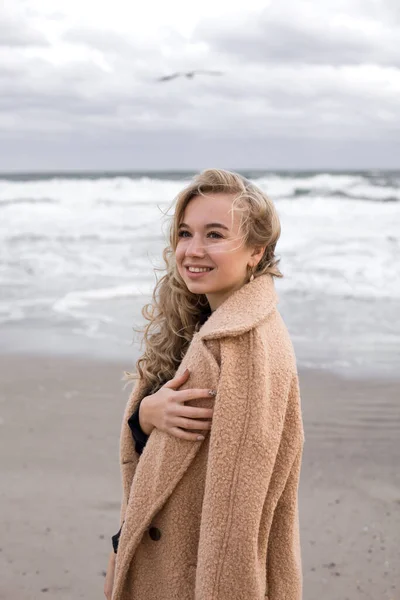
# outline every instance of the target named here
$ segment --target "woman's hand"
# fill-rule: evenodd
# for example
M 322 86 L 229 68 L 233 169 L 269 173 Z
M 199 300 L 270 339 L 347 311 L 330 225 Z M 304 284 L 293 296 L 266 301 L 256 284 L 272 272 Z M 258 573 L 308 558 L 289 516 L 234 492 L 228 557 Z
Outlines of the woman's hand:
M 211 429 L 211 421 L 214 409 L 198 408 L 184 405 L 184 402 L 193 399 L 214 397 L 217 392 L 207 389 L 189 389 L 178 391 L 176 390 L 188 380 L 190 373 L 187 369 L 182 375 L 176 377 L 169 381 L 155 393 L 144 398 L 141 402 L 139 412 L 139 422 L 144 432 L 149 435 L 154 427 L 182 439 L 195 441 L 204 438 L 205 432 Z M 198 430 L 197 434 L 185 430 Z
M 111 600 L 112 596 L 115 568 L 116 555 L 113 551 L 110 554 L 107 570 L 104 586 L 104 594 L 107 600 Z

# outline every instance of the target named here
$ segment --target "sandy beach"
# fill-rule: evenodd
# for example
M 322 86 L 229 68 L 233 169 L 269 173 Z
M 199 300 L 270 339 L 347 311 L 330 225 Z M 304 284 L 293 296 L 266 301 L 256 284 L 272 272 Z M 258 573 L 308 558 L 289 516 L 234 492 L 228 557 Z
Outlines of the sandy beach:
M 111 546 L 110 536 L 118 529 L 120 493 L 118 442 L 121 419 L 128 393 L 120 378 L 127 364 L 82 358 L 5 354 L 0 357 L 0 453 L 1 492 L 0 597 L 5 600 L 68 599 L 98 600 L 103 597 L 104 571 Z M 399 600 L 400 596 L 400 443 L 400 382 L 384 380 L 348 380 L 320 371 L 307 370 L 300 373 L 306 438 L 300 493 L 300 506 L 305 600 Z

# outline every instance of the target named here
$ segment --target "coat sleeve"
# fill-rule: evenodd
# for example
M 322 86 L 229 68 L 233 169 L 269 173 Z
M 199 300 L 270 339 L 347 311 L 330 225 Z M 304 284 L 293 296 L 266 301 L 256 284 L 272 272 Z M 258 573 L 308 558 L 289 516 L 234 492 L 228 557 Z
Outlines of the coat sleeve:
M 276 600 L 298 598 L 302 598 L 302 576 L 297 496 L 302 452 L 301 448 L 297 454 L 293 464 L 283 492 L 275 508 L 270 534 L 270 542 L 268 548 L 267 561 L 268 600 Z
M 221 371 L 214 408 L 202 510 L 196 574 L 195 600 L 266 600 L 266 541 L 259 540 L 260 524 L 265 517 L 263 511 L 281 442 L 294 370 L 284 367 L 278 372 L 272 370 L 261 342 L 253 330 L 239 337 L 221 339 Z M 286 600 L 292 596 L 275 596 L 270 600 Z
M 125 409 L 121 427 L 120 444 L 120 463 L 122 490 L 122 495 L 120 515 L 120 527 L 123 524 L 131 487 L 134 475 L 141 455 L 136 451 L 131 429 L 130 428 L 128 422 L 131 416 L 137 409 L 146 392 L 146 386 L 144 381 L 139 379 L 135 383 L 134 387 L 130 395 Z

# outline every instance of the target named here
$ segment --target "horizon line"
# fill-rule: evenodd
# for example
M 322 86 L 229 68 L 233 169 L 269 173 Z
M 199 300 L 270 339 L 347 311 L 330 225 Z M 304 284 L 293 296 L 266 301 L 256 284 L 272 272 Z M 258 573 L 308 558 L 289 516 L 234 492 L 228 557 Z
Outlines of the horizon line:
M 89 175 L 106 174 L 110 175 L 127 174 L 158 174 L 162 173 L 169 174 L 188 174 L 197 173 L 211 167 L 204 167 L 200 168 L 188 168 L 180 169 L 176 168 L 142 169 L 103 169 L 99 168 L 91 169 L 62 169 L 36 170 L 18 170 L 0 171 L 0 177 L 8 176 L 49 175 L 56 174 L 73 175 L 71 174 Z M 321 173 L 328 172 L 351 173 L 381 172 L 400 173 L 400 168 L 386 167 L 371 167 L 351 168 L 327 167 L 322 168 L 286 167 L 273 168 L 273 167 L 262 168 L 258 167 L 230 167 L 223 170 L 239 172 L 281 173 L 293 172 L 304 173 Z

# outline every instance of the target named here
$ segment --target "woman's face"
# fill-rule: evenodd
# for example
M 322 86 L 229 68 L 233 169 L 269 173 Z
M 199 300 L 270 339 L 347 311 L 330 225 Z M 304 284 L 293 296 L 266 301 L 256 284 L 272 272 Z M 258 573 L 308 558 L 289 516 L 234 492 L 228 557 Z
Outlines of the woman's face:
M 232 217 L 231 211 L 233 198 L 232 194 L 219 193 L 193 197 L 186 208 L 178 232 L 178 242 L 175 253 L 178 271 L 191 292 L 206 295 L 213 311 L 235 291 L 248 281 L 248 266 L 254 267 L 262 257 L 263 249 L 258 252 L 246 246 L 241 238 L 240 225 L 240 217 L 235 210 Z M 195 271 L 202 268 L 200 272 Z

